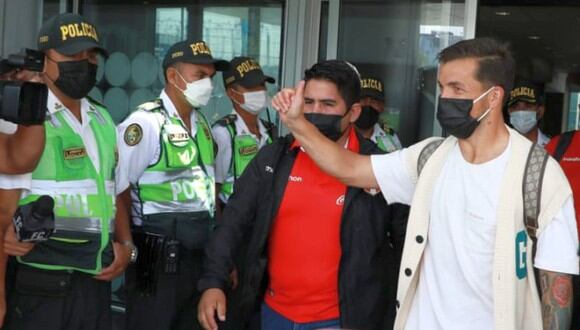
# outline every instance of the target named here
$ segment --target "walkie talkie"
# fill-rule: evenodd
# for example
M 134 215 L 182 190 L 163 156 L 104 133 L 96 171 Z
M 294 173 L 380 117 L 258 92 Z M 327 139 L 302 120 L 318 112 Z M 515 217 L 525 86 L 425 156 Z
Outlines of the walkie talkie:
M 164 266 L 164 272 L 167 274 L 176 274 L 178 271 L 180 243 L 179 241 L 172 239 L 165 242 L 164 257 L 165 262 Z

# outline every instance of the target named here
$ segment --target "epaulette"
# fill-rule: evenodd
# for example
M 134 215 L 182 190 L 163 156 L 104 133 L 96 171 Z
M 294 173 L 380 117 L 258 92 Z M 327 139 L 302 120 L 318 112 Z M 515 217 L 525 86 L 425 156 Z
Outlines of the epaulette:
M 393 135 L 396 134 L 395 130 L 387 126 L 387 124 L 382 124 L 382 126 L 381 127 L 384 132 L 389 135 Z
M 218 125 L 226 127 L 234 123 L 237 119 L 237 115 L 235 114 L 229 114 L 216 121 L 213 125 L 213 126 Z
M 142 104 L 137 107 L 137 110 L 150 111 L 152 111 L 158 109 L 162 107 L 162 103 L 160 99 L 155 99 L 157 100 L 147 102 Z
M 91 97 L 87 95 L 86 97 L 89 101 L 89 103 L 90 103 L 97 106 L 104 108 L 106 108 L 106 106 L 100 102 Z
M 260 120 L 266 129 L 275 129 L 276 127 L 277 126 L 273 123 L 266 120 L 260 119 Z

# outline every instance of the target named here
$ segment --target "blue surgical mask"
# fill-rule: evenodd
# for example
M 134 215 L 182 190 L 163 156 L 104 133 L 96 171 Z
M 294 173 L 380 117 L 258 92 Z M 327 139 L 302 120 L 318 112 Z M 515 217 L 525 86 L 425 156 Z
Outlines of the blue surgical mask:
M 525 134 L 531 131 L 537 124 L 537 115 L 536 111 L 532 110 L 523 110 L 519 111 L 515 111 L 510 113 L 510 122 L 515 129 L 522 134 Z

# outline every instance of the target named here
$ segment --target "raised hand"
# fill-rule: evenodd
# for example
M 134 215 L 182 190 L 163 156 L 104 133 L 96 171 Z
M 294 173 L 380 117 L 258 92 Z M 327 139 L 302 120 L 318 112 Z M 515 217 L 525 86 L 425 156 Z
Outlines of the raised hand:
M 294 123 L 305 118 L 303 117 L 304 97 L 304 90 L 305 82 L 302 80 L 296 85 L 294 89 L 288 88 L 282 90 L 275 95 L 272 101 L 272 105 L 278 112 L 283 122 L 291 129 Z

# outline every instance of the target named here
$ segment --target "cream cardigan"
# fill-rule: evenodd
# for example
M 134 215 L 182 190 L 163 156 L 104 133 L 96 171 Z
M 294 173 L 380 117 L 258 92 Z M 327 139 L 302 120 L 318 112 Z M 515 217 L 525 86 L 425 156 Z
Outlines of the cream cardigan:
M 497 210 L 497 226 L 494 251 L 493 272 L 494 309 L 495 329 L 542 329 L 541 305 L 537 292 L 532 264 L 532 243 L 527 234 L 523 219 L 523 207 L 522 184 L 524 170 L 531 142 L 512 129 L 508 128 L 511 138 L 511 150 L 506 170 L 502 182 L 500 201 Z M 407 161 L 408 171 L 416 185 L 411 207 L 399 277 L 397 300 L 398 311 L 394 329 L 404 329 L 418 283 L 423 251 L 428 241 L 428 233 L 432 196 L 436 181 L 451 150 L 457 143 L 457 139 L 449 136 L 433 154 L 423 168 L 420 178 L 417 177 L 417 161 L 422 148 L 436 138 L 427 139 L 409 148 Z M 541 194 L 541 208 L 538 218 L 538 235 L 549 224 L 572 193 L 568 182 L 558 163 L 551 156 L 547 163 Z M 520 280 L 516 275 L 516 235 L 522 231 L 526 233 L 527 242 L 526 247 L 527 275 Z

